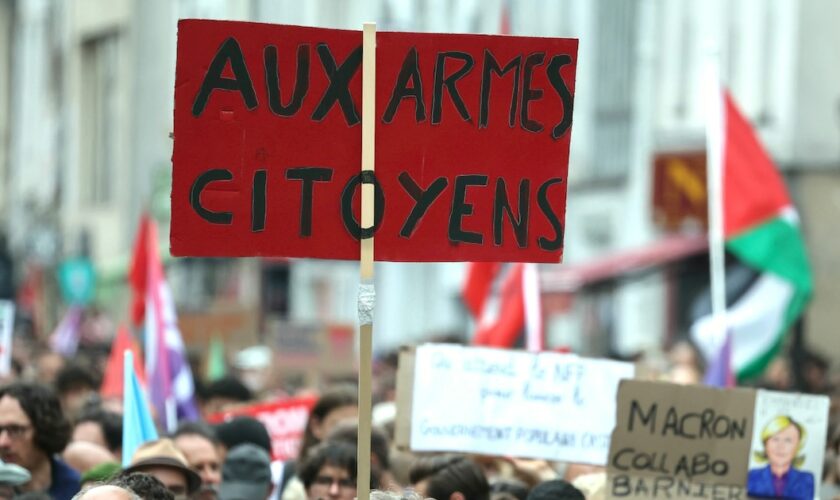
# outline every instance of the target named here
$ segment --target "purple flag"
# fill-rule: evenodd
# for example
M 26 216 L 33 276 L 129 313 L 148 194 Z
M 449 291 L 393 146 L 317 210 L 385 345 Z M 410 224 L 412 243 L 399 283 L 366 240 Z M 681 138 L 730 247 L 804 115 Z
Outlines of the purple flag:
M 194 400 L 194 382 L 180 331 L 178 327 L 174 302 L 163 272 L 163 268 L 158 252 L 156 226 L 150 219 L 146 225 L 147 237 L 147 270 L 148 276 L 146 292 L 145 323 L 145 351 L 146 371 L 150 398 L 157 412 L 159 422 L 169 432 L 175 431 L 179 420 L 197 420 L 199 415 Z
M 706 371 L 703 382 L 707 385 L 722 388 L 730 388 L 736 385 L 731 363 L 732 353 L 732 336 L 728 330 L 725 339 L 717 354 L 711 361 Z
M 81 334 L 81 327 L 83 311 L 83 307 L 71 305 L 56 328 L 50 336 L 49 343 L 52 350 L 66 357 L 71 357 L 75 355 L 77 350 Z

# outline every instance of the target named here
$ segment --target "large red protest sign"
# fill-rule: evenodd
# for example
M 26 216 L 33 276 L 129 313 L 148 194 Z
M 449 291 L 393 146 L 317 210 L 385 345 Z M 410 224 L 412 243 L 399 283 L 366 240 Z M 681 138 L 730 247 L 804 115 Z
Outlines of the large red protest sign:
M 278 256 L 359 259 L 359 239 L 371 233 L 359 227 L 360 183 L 375 182 L 375 215 L 376 259 L 396 261 L 513 261 L 558 262 L 562 257 L 568 163 L 577 52 L 577 40 L 474 35 L 453 35 L 381 32 L 377 34 L 375 178 L 360 175 L 361 139 L 361 32 L 236 22 L 186 20 L 179 23 L 175 97 L 171 246 L 174 255 L 209 256 Z

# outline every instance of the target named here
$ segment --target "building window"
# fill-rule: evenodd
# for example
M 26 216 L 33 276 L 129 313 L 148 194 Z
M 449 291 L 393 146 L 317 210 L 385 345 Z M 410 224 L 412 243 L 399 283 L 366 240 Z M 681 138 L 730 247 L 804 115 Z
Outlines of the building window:
M 113 33 L 85 40 L 82 45 L 82 69 L 81 132 L 80 197 L 83 204 L 96 206 L 110 203 L 113 195 L 113 180 L 112 173 L 115 167 L 116 133 L 117 64 L 118 44 L 118 37 Z

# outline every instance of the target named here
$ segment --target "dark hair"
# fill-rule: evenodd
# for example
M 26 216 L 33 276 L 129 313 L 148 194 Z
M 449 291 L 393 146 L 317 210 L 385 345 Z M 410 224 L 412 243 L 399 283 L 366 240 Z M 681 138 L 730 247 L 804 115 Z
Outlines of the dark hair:
M 71 437 L 71 425 L 64 415 L 58 399 L 53 391 L 47 387 L 39 384 L 15 382 L 0 389 L 0 398 L 7 396 L 16 399 L 25 413 L 32 423 L 34 430 L 33 441 L 36 447 L 48 455 L 57 454 L 64 450 Z
M 203 422 L 182 422 L 172 434 L 172 439 L 181 436 L 186 436 L 196 434 L 208 440 L 213 442 L 213 444 L 221 444 L 215 430 L 207 424 Z
M 145 473 L 137 472 L 122 472 L 107 483 L 108 484 L 128 489 L 145 500 L 174 500 L 174 495 L 167 489 L 163 483 L 153 476 Z
M 172 439 L 182 436 L 189 435 L 197 435 L 206 439 L 214 445 L 222 444 L 221 443 L 214 429 L 209 425 L 203 422 L 195 422 L 185 421 L 180 424 L 171 436 Z
M 490 487 L 482 469 L 475 462 L 464 456 L 448 455 L 422 457 L 413 464 L 409 472 L 410 482 L 414 484 L 428 479 L 426 497 L 448 499 L 454 492 L 460 492 L 467 498 L 471 500 L 489 500 Z
M 327 465 L 345 470 L 348 474 L 350 480 L 355 482 L 357 477 L 357 451 L 356 447 L 345 442 L 335 441 L 328 441 L 315 446 L 308 458 L 304 460 L 298 473 L 299 477 L 307 490 L 312 486 L 322 467 Z M 374 489 L 378 487 L 379 475 L 371 471 L 370 487 Z
M 109 451 L 113 452 L 121 448 L 122 442 L 123 420 L 119 414 L 106 410 L 100 407 L 93 406 L 84 409 L 75 424 L 76 426 L 85 422 L 91 422 L 99 425 Z
M 90 370 L 78 364 L 73 363 L 67 365 L 60 369 L 56 375 L 55 383 L 54 383 L 56 391 L 59 395 L 63 395 L 69 392 L 81 389 L 86 389 L 97 390 L 99 386 L 99 382 L 95 376 Z
M 227 376 L 209 383 L 204 390 L 204 398 L 207 400 L 216 397 L 229 399 L 240 402 L 246 402 L 252 400 L 253 396 L 251 392 L 238 378 L 231 376 Z
M 390 452 L 388 439 L 384 431 L 377 427 L 371 427 L 371 448 L 372 458 L 376 460 L 376 465 L 382 470 L 386 470 L 390 468 Z M 338 441 L 345 442 L 354 446 L 358 446 L 358 425 L 354 422 L 342 422 L 333 429 L 327 436 L 327 441 Z
M 490 484 L 490 488 L 491 498 L 495 500 L 497 498 L 513 498 L 517 500 L 526 500 L 529 492 L 528 486 L 524 483 L 515 479 L 499 479 Z
M 25 492 L 15 495 L 13 498 L 16 500 L 22 499 L 23 500 L 52 500 L 53 497 L 46 493 L 42 492 Z
M 581 491 L 568 482 L 561 479 L 556 479 L 543 482 L 534 487 L 529 494 L 527 500 L 585 500 L 585 497 Z
M 325 391 L 320 397 L 313 407 L 310 413 L 305 430 L 298 457 L 300 461 L 305 459 L 310 448 L 318 444 L 321 440 L 313 434 L 312 428 L 315 421 L 323 421 L 329 413 L 338 408 L 346 406 L 358 406 L 358 390 L 354 385 L 342 384 L 334 387 Z
M 271 455 L 272 449 L 271 439 L 264 425 L 259 421 L 252 417 L 244 416 L 239 416 L 215 426 L 215 433 L 219 441 L 229 450 L 240 444 L 249 443 L 259 446 L 264 449 Z

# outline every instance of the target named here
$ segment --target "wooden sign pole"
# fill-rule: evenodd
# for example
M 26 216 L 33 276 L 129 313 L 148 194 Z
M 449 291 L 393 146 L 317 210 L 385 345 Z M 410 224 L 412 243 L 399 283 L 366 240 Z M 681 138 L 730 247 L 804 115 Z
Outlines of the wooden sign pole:
M 360 327 L 359 364 L 359 413 L 357 463 L 357 499 L 368 500 L 370 495 L 370 459 L 372 408 L 372 388 L 371 390 L 373 314 L 375 295 L 373 280 L 374 276 L 374 241 L 372 233 L 374 222 L 374 189 L 373 178 L 375 159 L 375 65 L 376 23 L 363 23 L 362 110 L 362 160 L 361 164 L 362 186 L 361 215 L 362 234 L 360 240 L 360 273 L 359 310 Z M 370 231 L 369 236 L 363 233 Z

